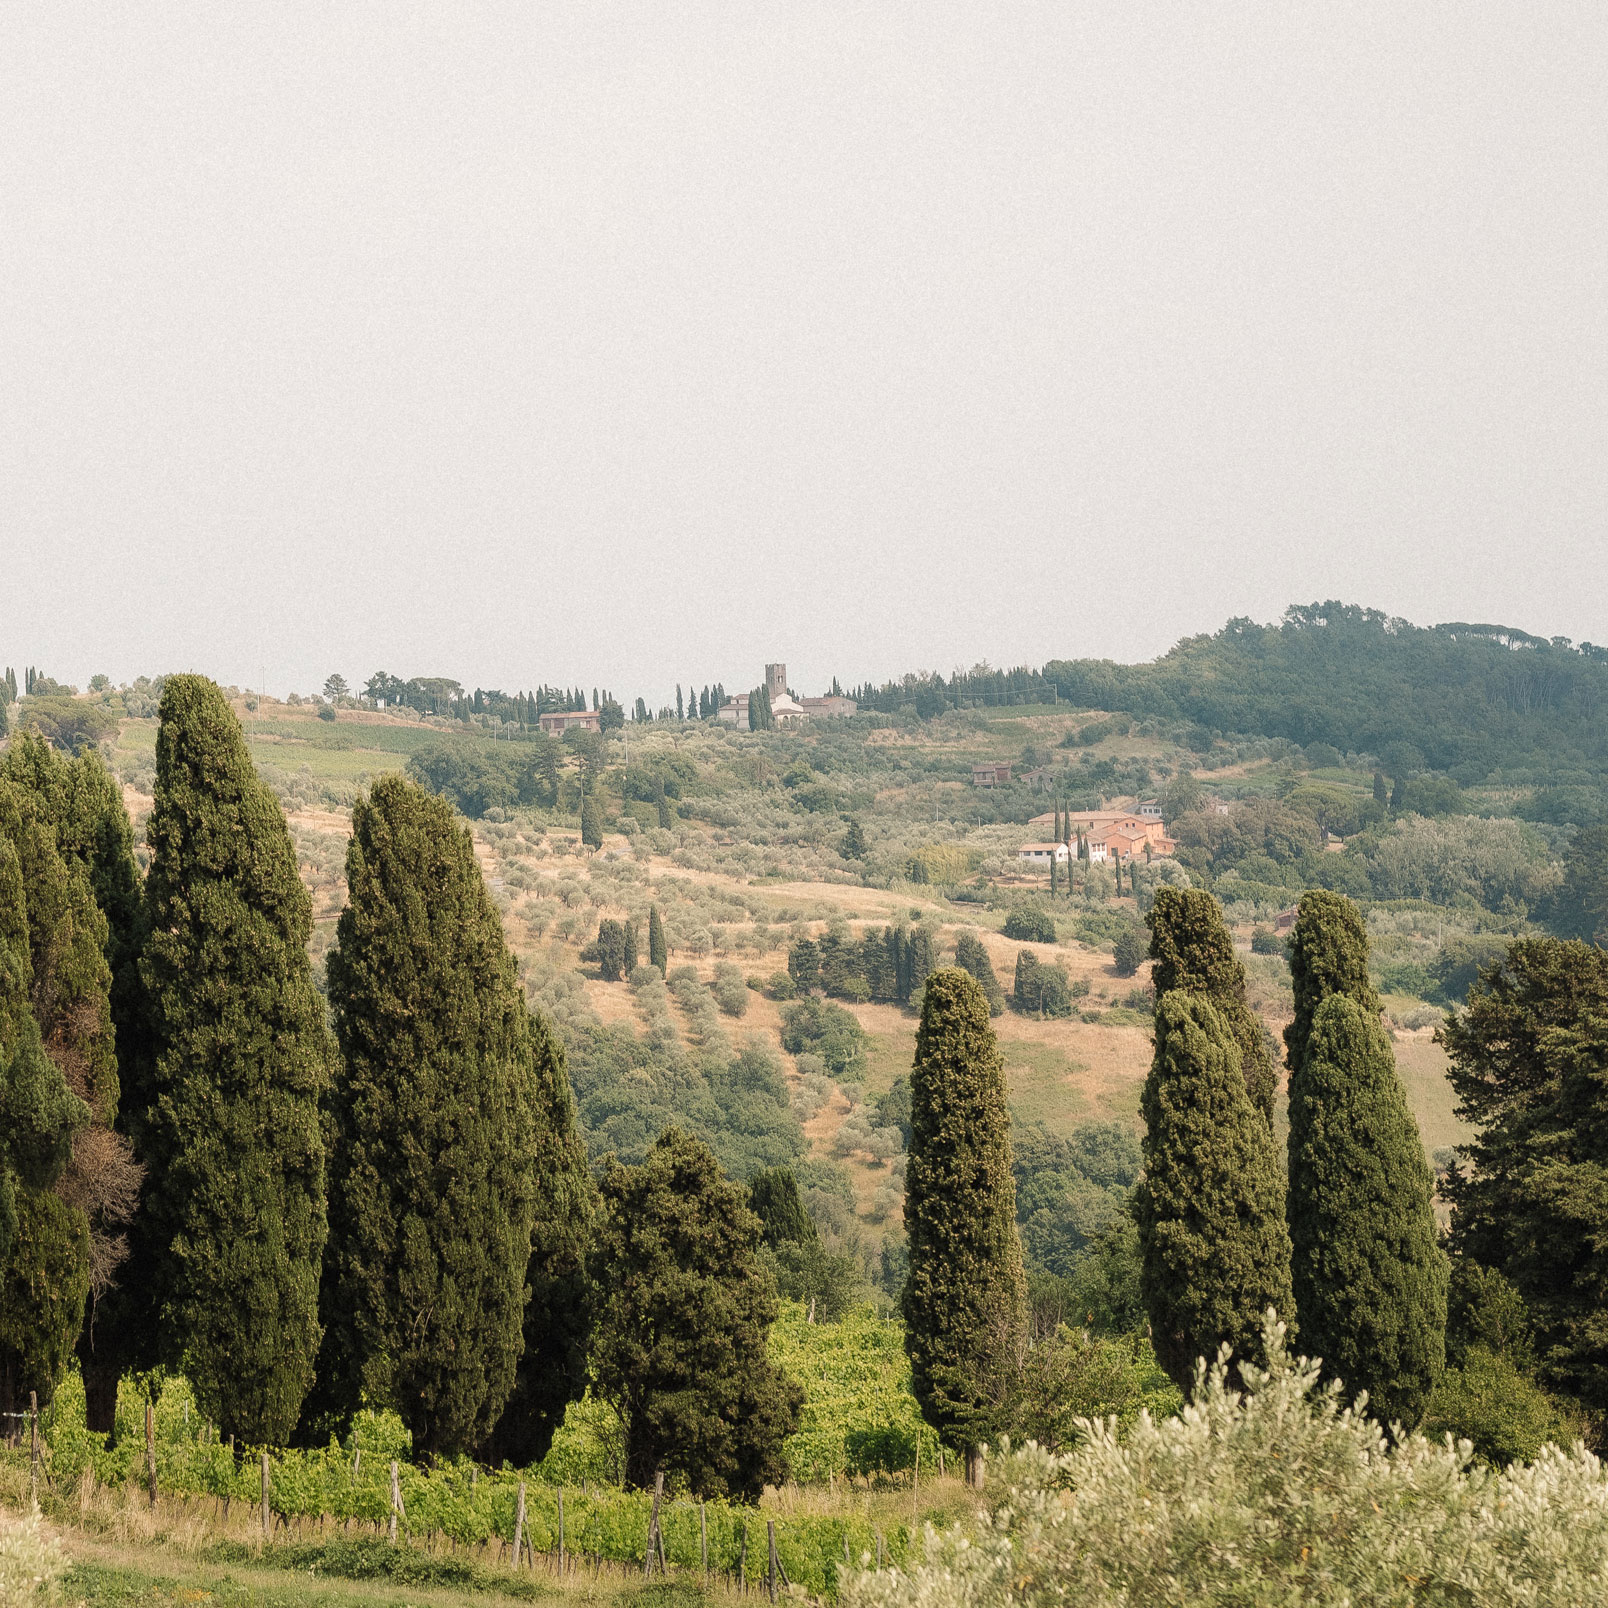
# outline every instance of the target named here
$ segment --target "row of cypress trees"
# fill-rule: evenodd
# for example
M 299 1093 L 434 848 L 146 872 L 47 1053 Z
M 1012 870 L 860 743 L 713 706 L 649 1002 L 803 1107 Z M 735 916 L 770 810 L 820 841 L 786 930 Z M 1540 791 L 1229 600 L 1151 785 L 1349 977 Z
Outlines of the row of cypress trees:
M 1135 1203 L 1143 1256 L 1141 1281 L 1158 1360 L 1187 1392 L 1199 1363 L 1225 1345 L 1254 1358 L 1264 1313 L 1273 1306 L 1348 1391 L 1364 1391 L 1377 1418 L 1416 1425 L 1443 1368 L 1448 1275 L 1432 1212 L 1430 1175 L 1368 979 L 1366 933 L 1355 905 L 1320 890 L 1304 897 L 1290 947 L 1297 1011 L 1285 1038 L 1290 1069 L 1288 1167 L 1281 1167 L 1273 1132 L 1274 1059 L 1268 1036 L 1246 1000 L 1246 979 L 1216 901 L 1204 890 L 1161 889 L 1151 919 L 1156 1003 L 1155 1054 L 1143 1094 L 1144 1170 Z M 946 968 L 928 978 L 911 1083 L 911 1127 L 905 1208 L 910 1270 L 901 1300 L 914 1389 L 930 1424 L 966 1451 L 968 1474 L 976 1480 L 983 1443 L 1010 1425 L 1000 1416 L 1027 1347 L 1025 1282 L 1016 1226 L 1007 1094 L 985 986 L 967 970 Z
M 1316 889 L 1303 896 L 1289 946 L 1296 1012 L 1285 1037 L 1290 1079 L 1287 1169 L 1280 1167 L 1271 1125 L 1272 1068 L 1257 1020 L 1246 1004 L 1244 976 L 1215 900 L 1203 890 L 1161 889 L 1152 916 L 1156 1020 L 1154 1060 L 1143 1094 L 1144 1172 L 1135 1203 L 1143 1254 L 1142 1285 L 1158 1358 L 1183 1388 L 1192 1385 L 1196 1362 L 1226 1344 L 1252 1355 L 1264 1311 L 1274 1306 L 1297 1333 L 1300 1345 L 1351 1391 L 1366 1391 L 1375 1416 L 1412 1427 L 1421 1417 L 1443 1367 L 1448 1269 L 1433 1217 L 1431 1177 L 1369 980 L 1366 932 L 1358 909 L 1342 896 Z
M 319 1431 L 363 1403 L 395 1404 L 426 1455 L 495 1444 L 509 1455 L 540 1456 L 584 1372 L 584 1300 L 578 1299 L 593 1201 L 558 1046 L 526 1005 L 467 836 L 444 803 L 398 777 L 384 777 L 356 807 L 347 865 L 350 896 L 328 964 L 331 1034 L 306 955 L 312 914 L 283 812 L 254 770 L 237 721 L 217 686 L 198 676 L 171 676 L 163 689 L 147 873 L 141 886 L 121 796 L 96 755 L 68 762 L 27 735 L 13 742 L 0 765 L 0 1242 L 6 1297 L 0 1317 L 0 1389 L 49 1395 L 75 1342 L 80 1346 L 93 1425 L 108 1429 L 120 1372 L 160 1363 L 182 1368 L 222 1432 L 261 1444 Z

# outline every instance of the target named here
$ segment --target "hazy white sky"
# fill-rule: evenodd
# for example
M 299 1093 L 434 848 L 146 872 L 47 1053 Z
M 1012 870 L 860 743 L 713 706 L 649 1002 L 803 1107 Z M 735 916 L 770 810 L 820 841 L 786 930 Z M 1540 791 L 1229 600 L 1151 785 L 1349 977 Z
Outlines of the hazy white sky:
M 1419 619 L 1499 620 L 1542 633 L 1608 639 L 1608 6 L 1591 3 L 947 4 L 88 4 L 27 0 L 6 9 L 0 60 L 0 660 L 69 679 L 190 668 L 279 691 L 382 669 L 510 687 L 575 680 L 661 701 L 677 680 L 749 686 L 779 657 L 802 690 L 914 668 L 1092 654 L 1147 658 L 1183 634 L 1334 595 Z

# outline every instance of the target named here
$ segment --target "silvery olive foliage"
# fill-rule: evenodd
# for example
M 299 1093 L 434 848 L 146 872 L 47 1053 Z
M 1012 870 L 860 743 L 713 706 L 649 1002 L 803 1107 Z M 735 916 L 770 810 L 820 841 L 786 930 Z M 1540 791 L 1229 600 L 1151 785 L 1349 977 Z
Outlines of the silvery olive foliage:
M 1226 1349 L 1209 1370 L 1202 1363 L 1191 1403 L 1174 1419 L 1140 1420 L 1119 1442 L 1114 1422 L 1089 1422 L 1077 1450 L 1055 1458 L 1033 1445 L 1003 1457 L 989 1475 L 990 1508 L 971 1525 L 927 1534 L 923 1561 L 907 1569 L 862 1570 L 845 1582 L 845 1608 L 993 1608 L 997 1605 L 1198 1605 L 1230 1602 L 1241 1608 L 1307 1603 L 1363 1608 L 1478 1604 L 1482 1608 L 1600 1603 L 1608 1596 L 1608 1473 L 1590 1452 L 1547 1446 L 1532 1463 L 1499 1471 L 1474 1460 L 1470 1444 L 1387 1435 L 1335 1385 L 1321 1386 L 1316 1362 L 1288 1358 L 1284 1326 L 1269 1312 L 1262 1333 L 1266 1368 L 1239 1363 L 1244 1390 L 1232 1389 Z

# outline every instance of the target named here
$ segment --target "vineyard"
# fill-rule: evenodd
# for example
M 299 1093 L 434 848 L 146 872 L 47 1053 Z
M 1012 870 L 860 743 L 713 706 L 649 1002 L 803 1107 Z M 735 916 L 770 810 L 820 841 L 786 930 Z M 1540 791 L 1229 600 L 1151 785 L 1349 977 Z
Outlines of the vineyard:
M 465 1460 L 424 1468 L 413 1462 L 408 1434 L 393 1414 L 361 1413 L 344 1441 L 311 1451 L 236 1447 L 220 1443 L 181 1376 L 124 1381 L 112 1437 L 86 1429 L 82 1381 L 71 1373 L 41 1416 L 39 1474 L 46 1493 L 62 1499 L 88 1487 L 210 1502 L 217 1516 L 260 1515 L 267 1542 L 331 1535 L 389 1538 L 429 1549 L 475 1550 L 508 1564 L 519 1554 L 577 1567 L 645 1565 L 653 1516 L 653 1495 L 618 1489 L 612 1414 L 590 1398 L 573 1406 L 546 1459 L 534 1468 L 489 1470 Z M 797 1304 L 788 1304 L 772 1335 L 773 1356 L 809 1393 L 801 1427 L 787 1444 L 795 1481 L 822 1490 L 822 1500 L 783 1501 L 778 1511 L 668 1493 L 660 1506 L 656 1558 L 669 1569 L 755 1587 L 767 1581 L 772 1526 L 780 1578 L 819 1596 L 835 1596 L 840 1569 L 869 1560 L 902 1561 L 908 1554 L 921 1488 L 940 1472 L 940 1449 L 911 1396 L 901 1326 L 862 1307 L 837 1324 L 809 1325 Z M 897 1521 L 882 1496 L 906 1489 Z M 27 1463 L 27 1438 L 4 1459 Z

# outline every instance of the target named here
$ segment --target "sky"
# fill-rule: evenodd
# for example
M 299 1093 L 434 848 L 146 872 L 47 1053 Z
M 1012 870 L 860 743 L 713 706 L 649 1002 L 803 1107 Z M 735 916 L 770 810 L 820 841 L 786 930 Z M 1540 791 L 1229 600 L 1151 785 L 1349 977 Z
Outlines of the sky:
M 1087 656 L 1145 659 L 1234 615 L 1274 620 L 1290 602 L 1342 598 L 1417 620 L 1499 621 L 1542 634 L 1608 640 L 1608 7 L 1592 3 L 1163 4 L 621 4 L 62 4 L 9 7 L 0 59 L 0 660 L 74 682 L 196 668 L 238 685 L 311 691 L 331 672 L 447 675 L 488 688 L 580 683 L 662 703 L 678 683 L 748 688 L 778 659 L 800 692 L 916 670 Z

